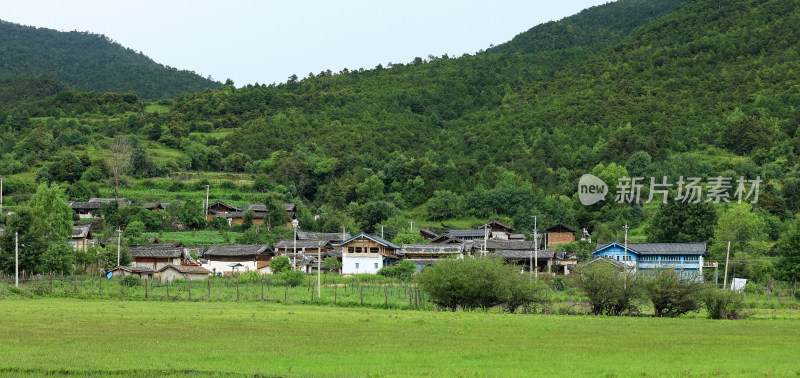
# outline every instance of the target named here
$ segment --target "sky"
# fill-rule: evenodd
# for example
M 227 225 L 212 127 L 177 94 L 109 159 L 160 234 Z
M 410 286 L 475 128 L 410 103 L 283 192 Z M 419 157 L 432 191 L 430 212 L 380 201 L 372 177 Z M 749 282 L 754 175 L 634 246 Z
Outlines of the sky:
M 223 82 L 230 77 L 237 86 L 259 83 L 265 84 L 285 82 L 292 74 L 303 77 L 329 69 L 335 73 L 343 69 L 373 68 L 379 64 L 411 62 L 416 57 L 471 54 L 506 41 L 536 25 L 570 16 L 586 8 L 608 2 L 604 0 L 517 1 L 511 0 L 413 0 L 391 1 L 364 0 L 314 1 L 307 0 L 281 1 L 136 0 L 124 2 L 109 0 L 26 0 L 22 1 L 5 1 L 0 11 L 0 19 L 20 24 L 66 31 L 86 31 L 104 35 L 124 46 L 143 53 L 161 64 L 198 73 Z

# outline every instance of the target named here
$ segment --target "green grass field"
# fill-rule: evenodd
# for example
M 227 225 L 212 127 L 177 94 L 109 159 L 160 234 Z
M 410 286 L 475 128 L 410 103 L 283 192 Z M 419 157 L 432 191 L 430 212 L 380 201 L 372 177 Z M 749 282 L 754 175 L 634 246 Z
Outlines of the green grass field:
M 289 305 L 259 302 L 134 302 L 107 300 L 45 299 L 0 299 L 0 375 L 87 374 L 158 375 L 162 374 L 320 376 L 520 376 L 543 375 L 572 376 L 675 376 L 682 375 L 765 376 L 793 376 L 800 373 L 797 355 L 800 350 L 800 324 L 797 319 L 717 321 L 698 319 L 623 318 L 492 314 L 478 312 L 450 313 Z

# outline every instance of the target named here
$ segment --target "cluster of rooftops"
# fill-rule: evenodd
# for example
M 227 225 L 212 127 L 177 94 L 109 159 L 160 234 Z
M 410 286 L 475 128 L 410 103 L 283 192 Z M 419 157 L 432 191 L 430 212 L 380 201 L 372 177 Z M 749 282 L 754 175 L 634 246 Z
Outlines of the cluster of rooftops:
M 131 269 L 149 269 L 155 272 L 168 265 L 198 273 L 205 269 L 207 274 L 222 274 L 251 270 L 268 273 L 271 258 L 282 255 L 289 257 L 294 268 L 311 272 L 319 268 L 324 258 L 333 257 L 343 264 L 341 272 L 345 274 L 376 273 L 381 268 L 408 259 L 421 268 L 443 258 L 482 255 L 493 255 L 519 265 L 522 272 L 534 265 L 536 270 L 553 274 L 569 274 L 579 260 L 575 255 L 558 249 L 559 244 L 575 241 L 576 230 L 560 223 L 546 229 L 538 243 L 526 240 L 523 234 L 515 233 L 513 228 L 494 220 L 473 229 L 450 229 L 439 232 L 423 228 L 418 230 L 427 243 L 397 245 L 378 236 L 363 233 L 353 236 L 346 232 L 330 233 L 298 231 L 295 239 L 281 240 L 271 245 L 213 245 L 209 247 L 186 247 L 179 243 L 161 244 L 156 238 L 151 244 L 133 247 L 129 250 L 134 259 Z M 593 256 L 627 266 L 643 269 L 660 264 L 680 265 L 682 269 L 702 269 L 706 248 L 705 243 L 597 243 Z M 267 206 L 263 204 L 251 204 L 246 209 L 218 201 L 206 207 L 208 218 L 223 217 L 231 224 L 241 223 L 245 211 L 252 210 L 254 225 L 269 222 Z M 94 198 L 86 202 L 71 202 L 71 207 L 81 216 L 94 216 L 91 212 L 114 200 Z M 90 225 L 76 225 L 72 240 L 91 239 Z M 146 208 L 155 211 L 163 210 L 168 204 L 161 201 L 141 204 Z M 296 219 L 296 205 L 284 204 L 288 219 Z M 130 201 L 118 199 L 120 206 L 131 205 Z M 72 242 L 80 249 L 81 243 Z

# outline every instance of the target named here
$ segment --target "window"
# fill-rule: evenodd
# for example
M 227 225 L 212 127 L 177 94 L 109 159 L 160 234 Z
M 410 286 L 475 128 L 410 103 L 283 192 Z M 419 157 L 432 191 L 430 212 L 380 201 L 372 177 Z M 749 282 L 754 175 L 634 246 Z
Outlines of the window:
M 374 268 L 377 269 L 378 269 L 378 265 L 380 265 L 378 263 L 374 263 Z
M 369 248 L 370 252 L 370 253 L 374 253 L 375 254 L 379 253 L 379 248 L 377 247 L 371 247 Z
M 359 267 L 359 263 L 355 263 L 355 268 L 358 269 Z
M 348 253 L 354 253 L 354 247 L 348 247 Z
M 358 253 L 362 253 L 362 247 L 355 247 L 355 252 Z

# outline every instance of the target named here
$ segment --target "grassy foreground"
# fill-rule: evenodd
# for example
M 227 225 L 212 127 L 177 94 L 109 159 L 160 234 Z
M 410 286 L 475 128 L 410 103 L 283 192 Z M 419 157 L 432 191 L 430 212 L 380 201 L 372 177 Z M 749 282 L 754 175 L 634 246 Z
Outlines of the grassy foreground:
M 287 305 L 267 303 L 184 302 L 180 303 L 61 299 L 0 299 L 0 375 L 40 375 L 46 373 L 150 375 L 174 374 L 227 375 L 316 375 L 361 376 L 432 375 L 507 376 L 554 375 L 562 376 L 767 375 L 787 376 L 800 374 L 797 356 L 800 351 L 800 322 L 796 319 L 717 321 L 696 319 L 624 318 L 426 312 Z

